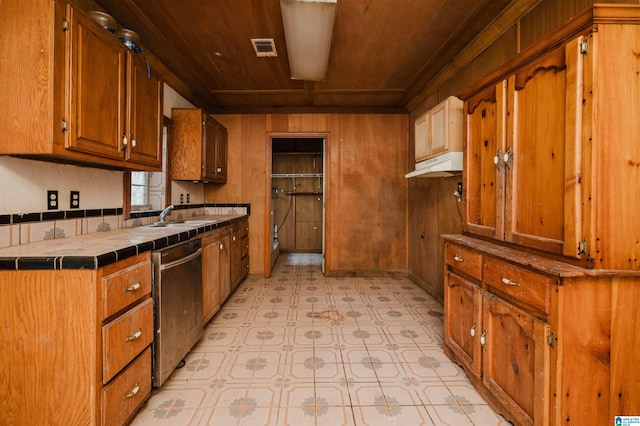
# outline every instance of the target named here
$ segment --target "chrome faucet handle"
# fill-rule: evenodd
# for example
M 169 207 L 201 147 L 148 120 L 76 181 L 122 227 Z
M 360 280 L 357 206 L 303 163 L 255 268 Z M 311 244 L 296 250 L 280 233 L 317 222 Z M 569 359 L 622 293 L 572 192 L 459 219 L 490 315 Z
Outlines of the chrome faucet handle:
M 174 209 L 174 205 L 170 205 L 163 209 L 159 216 L 159 222 L 164 222 L 164 221 L 166 217 L 170 212 L 170 211 Z

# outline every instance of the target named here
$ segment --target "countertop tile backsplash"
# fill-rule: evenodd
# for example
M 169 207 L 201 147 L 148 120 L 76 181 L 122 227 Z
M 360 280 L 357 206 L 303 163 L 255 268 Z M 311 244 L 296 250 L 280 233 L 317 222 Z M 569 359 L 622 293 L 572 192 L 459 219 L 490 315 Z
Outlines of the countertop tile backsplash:
M 130 219 L 124 219 L 121 208 L 109 208 L 105 209 L 77 210 L 4 215 L 0 216 L 0 248 L 15 246 L 28 243 L 59 238 L 65 238 L 100 232 L 105 232 L 147 225 L 157 222 L 160 211 L 136 212 L 132 214 Z M 197 216 L 228 214 L 250 214 L 250 208 L 249 204 L 201 204 L 197 205 L 177 205 L 166 220 L 179 220 Z

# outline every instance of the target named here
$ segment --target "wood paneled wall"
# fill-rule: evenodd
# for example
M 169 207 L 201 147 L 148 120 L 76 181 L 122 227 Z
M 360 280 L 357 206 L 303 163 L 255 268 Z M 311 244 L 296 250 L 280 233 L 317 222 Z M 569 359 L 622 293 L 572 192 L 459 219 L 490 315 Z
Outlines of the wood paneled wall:
M 218 115 L 214 117 L 228 129 L 228 179 L 226 185 L 206 185 L 205 202 L 251 203 L 250 230 L 250 272 L 257 274 L 268 274 L 270 267 L 271 137 L 300 134 L 326 136 L 326 158 L 325 176 L 327 190 L 325 194 L 326 212 L 326 271 L 330 275 L 376 271 L 407 270 L 406 226 L 407 212 L 407 182 L 404 176 L 408 152 L 408 117 L 404 115 L 352 114 L 278 114 L 274 115 Z

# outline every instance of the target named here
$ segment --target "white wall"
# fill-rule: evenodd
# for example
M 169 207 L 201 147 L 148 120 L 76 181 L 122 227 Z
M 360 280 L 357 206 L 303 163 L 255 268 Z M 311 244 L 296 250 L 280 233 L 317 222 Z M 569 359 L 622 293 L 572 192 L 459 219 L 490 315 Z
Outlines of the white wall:
M 123 201 L 123 190 L 122 186 L 123 172 L 113 171 L 15 158 L 8 156 L 0 156 L 0 214 L 13 214 L 47 212 L 47 190 L 58 190 L 59 200 L 59 211 L 70 210 L 70 190 L 80 191 L 80 210 L 93 209 L 116 208 L 122 207 Z

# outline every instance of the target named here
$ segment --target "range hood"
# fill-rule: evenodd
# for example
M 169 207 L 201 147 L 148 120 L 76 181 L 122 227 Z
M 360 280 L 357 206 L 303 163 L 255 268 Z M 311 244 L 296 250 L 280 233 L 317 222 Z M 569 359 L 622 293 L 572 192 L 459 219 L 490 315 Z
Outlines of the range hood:
M 405 178 L 426 177 L 448 177 L 462 174 L 463 160 L 463 152 L 451 152 L 431 158 L 427 159 L 417 163 L 415 170 L 405 175 Z

